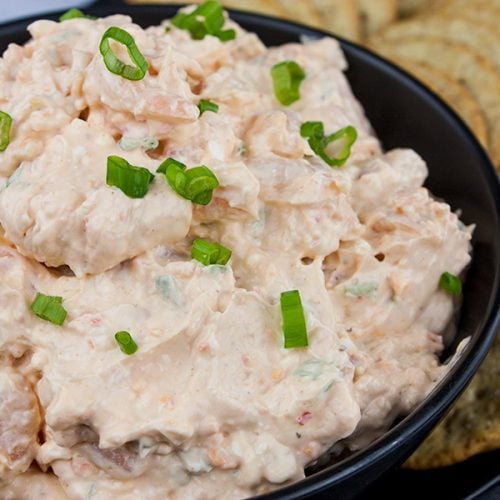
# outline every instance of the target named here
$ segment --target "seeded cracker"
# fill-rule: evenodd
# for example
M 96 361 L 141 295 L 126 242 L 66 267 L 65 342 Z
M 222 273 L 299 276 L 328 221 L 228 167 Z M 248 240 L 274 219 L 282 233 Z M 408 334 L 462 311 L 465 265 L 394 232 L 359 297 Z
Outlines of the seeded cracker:
M 424 63 L 444 71 L 451 77 L 464 84 L 479 102 L 487 120 L 489 132 L 490 154 L 495 165 L 499 168 L 500 164 L 500 98 L 500 74 L 492 63 L 464 44 L 450 41 L 443 37 L 429 37 L 405 36 L 392 40 L 384 40 L 377 42 L 375 49 L 389 57 Z M 433 59 L 428 54 L 434 54 Z
M 500 447 L 500 338 L 498 335 L 488 356 L 469 386 L 449 413 L 405 464 L 408 468 L 423 469 L 445 466 L 464 460 L 476 454 Z

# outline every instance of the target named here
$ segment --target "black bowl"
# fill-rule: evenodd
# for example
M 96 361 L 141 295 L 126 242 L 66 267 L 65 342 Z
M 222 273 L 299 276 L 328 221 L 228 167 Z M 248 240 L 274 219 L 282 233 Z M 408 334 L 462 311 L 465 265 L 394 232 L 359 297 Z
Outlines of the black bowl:
M 361 102 L 368 117 L 386 149 L 398 147 L 412 147 L 428 162 L 429 174 L 426 185 L 435 195 L 444 199 L 456 210 L 462 210 L 462 220 L 467 224 L 476 223 L 473 239 L 474 252 L 464 288 L 463 304 L 459 316 L 457 333 L 443 355 L 443 361 L 452 354 L 460 340 L 470 336 L 470 340 L 459 360 L 440 384 L 410 415 L 396 423 L 391 430 L 366 448 L 335 464 L 326 464 L 311 468 L 306 479 L 259 498 L 295 498 L 313 495 L 328 498 L 333 495 L 343 499 L 354 497 L 378 477 L 402 463 L 415 449 L 443 416 L 477 370 L 492 342 L 500 322 L 500 230 L 500 189 L 495 172 L 487 156 L 467 127 L 437 96 L 407 74 L 383 59 L 366 50 L 344 40 L 339 40 L 349 63 L 347 75 L 354 93 Z M 323 37 L 326 33 L 297 24 L 263 16 L 231 11 L 231 17 L 247 29 L 256 32 L 268 46 L 299 41 L 300 36 Z M 132 16 L 135 22 L 145 27 L 159 22 L 174 15 L 179 7 L 152 5 L 127 5 L 117 0 L 108 0 L 97 3 L 86 12 L 98 16 L 121 12 Z M 26 27 L 35 18 L 0 25 L 0 50 L 4 50 L 9 42 L 25 43 L 28 38 Z M 56 19 L 56 14 L 44 17 Z

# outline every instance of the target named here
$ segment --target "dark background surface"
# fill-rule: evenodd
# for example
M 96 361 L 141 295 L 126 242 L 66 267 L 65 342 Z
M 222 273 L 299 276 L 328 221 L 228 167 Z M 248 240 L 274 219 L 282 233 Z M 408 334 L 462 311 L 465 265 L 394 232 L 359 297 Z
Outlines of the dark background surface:
M 357 498 L 361 500 L 384 499 L 384 500 L 401 499 L 409 500 L 416 499 L 431 499 L 438 498 L 442 500 L 482 499 L 487 500 L 500 500 L 500 449 L 492 452 L 479 455 L 458 464 L 437 469 L 419 471 L 404 469 L 396 469 L 377 481 Z

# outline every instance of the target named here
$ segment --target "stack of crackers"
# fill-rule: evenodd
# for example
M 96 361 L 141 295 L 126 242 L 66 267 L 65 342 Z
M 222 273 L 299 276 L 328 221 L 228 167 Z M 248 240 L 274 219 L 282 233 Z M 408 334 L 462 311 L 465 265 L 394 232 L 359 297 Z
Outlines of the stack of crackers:
M 226 7 L 252 11 L 292 20 L 328 31 L 345 38 L 365 45 L 406 69 L 438 94 L 460 115 L 489 153 L 498 171 L 500 167 L 500 0 L 221 0 Z M 463 460 L 475 454 L 500 447 L 500 339 L 498 339 L 488 357 L 469 387 L 444 420 L 432 433 L 405 465 L 412 468 L 429 468 L 447 465 Z M 134 3 L 173 3 L 168 0 L 127 0 Z

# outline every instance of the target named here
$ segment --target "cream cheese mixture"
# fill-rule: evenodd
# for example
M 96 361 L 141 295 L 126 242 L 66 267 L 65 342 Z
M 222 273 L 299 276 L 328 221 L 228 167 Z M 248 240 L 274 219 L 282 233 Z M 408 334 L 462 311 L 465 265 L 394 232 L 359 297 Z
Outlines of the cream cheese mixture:
M 77 17 L 59 22 L 40 20 L 28 27 L 32 38 L 25 46 L 11 44 L 0 61 L 0 110 L 12 118 L 8 144 L 0 156 L 0 495 L 1 499 L 237 499 L 264 492 L 304 477 L 304 468 L 333 446 L 355 451 L 385 432 L 397 416 L 407 414 L 426 396 L 448 369 L 439 363 L 443 331 L 453 312 L 453 297 L 439 286 L 442 273 L 460 274 L 469 261 L 471 229 L 464 226 L 446 203 L 434 199 L 422 185 L 428 173 L 424 161 L 411 149 L 383 151 L 343 73 L 347 64 L 337 42 L 329 38 L 270 48 L 226 17 L 223 29 L 235 31 L 228 41 L 218 31 L 195 40 L 191 31 L 168 22 L 144 30 L 126 16 L 116 15 L 99 20 Z M 99 47 L 110 26 L 129 33 L 147 64 L 147 71 L 134 81 L 111 71 Z M 204 164 L 218 181 L 207 204 L 195 202 L 155 170 L 169 157 L 191 168 Z M 358 135 L 343 166 L 328 166 L 302 131 L 305 122 L 321 122 L 326 135 L 353 126 Z M 307 326 L 307 347 L 285 348 L 281 293 L 298 289 Z M 107 180 L 110 156 L 152 173 L 145 196 L 133 198 Z M 298 97 L 289 105 L 280 104 L 272 69 L 284 61 L 302 69 Z M 194 239 L 217 243 L 233 251 L 229 263 L 205 265 L 190 256 Z M 60 298 L 67 314 L 61 325 L 36 313 L 32 305 L 37 294 Z M 127 355 L 114 337 L 126 330 L 138 348 Z M 115 56 L 133 68 L 133 56 L 111 39 Z M 201 100 L 217 105 L 200 113 Z M 330 158 L 339 153 L 324 147 Z

